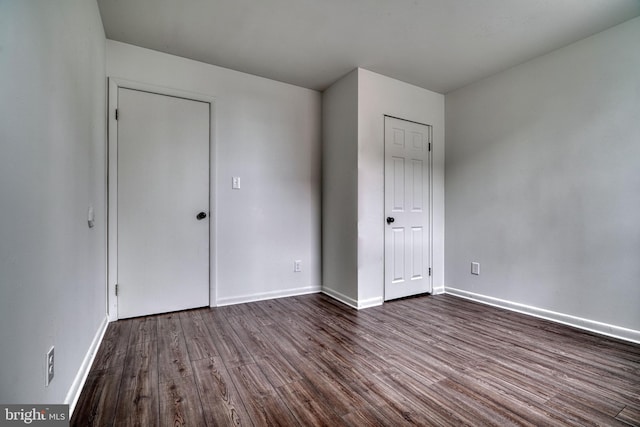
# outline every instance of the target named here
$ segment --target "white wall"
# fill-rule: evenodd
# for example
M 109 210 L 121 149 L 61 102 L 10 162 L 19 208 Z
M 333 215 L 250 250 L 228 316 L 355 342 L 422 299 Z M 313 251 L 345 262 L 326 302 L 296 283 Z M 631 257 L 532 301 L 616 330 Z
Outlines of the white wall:
M 449 94 L 446 98 L 447 141 L 446 162 L 446 287 L 466 292 L 541 309 L 589 320 L 585 325 L 597 328 L 594 322 L 640 331 L 640 51 L 640 17 L 606 31 Z M 470 276 L 471 261 L 481 262 L 481 276 Z
M 80 368 L 94 338 L 106 321 L 105 282 L 106 261 L 105 200 L 105 37 L 96 2 L 81 0 L 41 1 L 0 1 L 0 362 L 0 403 L 63 403 Z M 45 353 L 55 345 L 55 377 L 49 387 L 45 388 Z M 95 207 L 96 227 L 89 230 L 87 223 L 88 205 Z
M 384 229 L 386 225 L 384 207 L 384 114 L 431 125 L 433 129 L 432 164 L 433 230 L 433 286 L 435 293 L 444 287 L 444 163 L 445 149 L 444 96 L 440 94 L 359 68 L 358 79 L 358 298 L 362 304 L 369 305 L 382 302 L 384 295 Z
M 322 168 L 323 185 L 322 190 L 323 198 L 322 205 L 323 237 L 322 241 L 323 291 L 332 296 L 353 306 L 357 306 L 358 294 L 357 260 L 358 248 L 357 222 L 358 208 L 358 88 L 358 72 L 357 68 L 339 80 L 323 92 L 322 103 L 322 147 L 323 151 Z
M 194 92 L 215 97 L 215 172 L 211 179 L 214 201 L 213 221 L 217 223 L 217 247 L 212 253 L 212 264 L 216 269 L 217 304 L 226 304 L 280 296 L 319 291 L 321 271 L 320 179 L 321 155 L 320 136 L 321 96 L 318 92 L 114 41 L 107 41 L 107 75 L 159 86 Z M 241 190 L 231 190 L 232 175 L 241 177 Z M 302 273 L 293 273 L 294 260 L 302 260 Z
M 350 305 L 361 308 L 382 304 L 384 297 L 384 229 L 385 225 L 384 204 L 384 116 L 388 115 L 432 125 L 434 134 L 433 151 L 433 285 L 435 291 L 442 291 L 444 283 L 444 96 L 364 69 L 357 69 L 332 85 L 324 94 L 323 101 L 324 184 L 323 215 L 324 291 Z M 353 109 L 357 102 L 356 118 Z M 339 217 L 344 212 L 344 221 Z

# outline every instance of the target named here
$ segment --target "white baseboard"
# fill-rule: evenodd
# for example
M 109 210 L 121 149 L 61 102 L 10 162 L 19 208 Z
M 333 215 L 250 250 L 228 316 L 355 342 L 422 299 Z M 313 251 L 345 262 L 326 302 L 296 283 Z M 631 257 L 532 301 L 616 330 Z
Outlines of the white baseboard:
M 322 293 L 338 301 L 355 309 L 358 309 L 358 305 L 356 300 L 341 293 L 332 289 L 325 287 L 322 288 Z
M 445 292 L 445 287 L 443 286 L 439 286 L 441 287 L 434 287 L 432 291 L 432 295 L 437 295 L 446 293 Z
M 323 287 L 321 292 L 338 301 L 358 310 L 376 306 L 382 305 L 383 301 L 383 297 L 378 297 L 372 298 L 365 300 L 356 300 L 337 291 L 331 288 Z
M 640 343 L 640 331 L 625 328 L 561 313 L 496 298 L 449 287 L 445 287 L 445 293 L 489 305 L 537 317 L 578 328 L 584 330 L 611 337 L 635 343 Z
M 320 286 L 309 286 L 305 287 L 285 290 L 265 292 L 239 296 L 222 298 L 218 298 L 216 302 L 216 306 L 222 306 L 238 304 L 272 299 L 288 297 L 309 294 L 322 292 Z
M 101 323 L 93 339 L 80 367 L 68 392 L 63 403 L 69 404 L 69 417 L 72 416 L 81 393 L 89 373 L 91 367 L 104 336 L 109 322 L 108 317 L 105 317 Z
M 368 308 L 382 305 L 384 301 L 383 297 L 381 296 L 382 297 L 377 297 L 371 298 L 364 300 L 359 300 L 358 303 L 357 308 L 360 309 L 364 309 Z

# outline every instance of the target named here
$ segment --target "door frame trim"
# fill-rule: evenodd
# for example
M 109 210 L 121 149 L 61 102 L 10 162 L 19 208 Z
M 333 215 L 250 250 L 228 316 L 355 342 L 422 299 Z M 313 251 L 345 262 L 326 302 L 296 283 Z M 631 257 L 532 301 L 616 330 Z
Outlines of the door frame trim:
M 122 88 L 141 91 L 208 103 L 210 107 L 209 136 L 209 219 L 209 306 L 216 306 L 217 297 L 216 276 L 217 253 L 216 238 L 216 223 L 217 216 L 215 194 L 216 161 L 215 140 L 215 100 L 213 96 L 118 78 L 108 77 L 107 137 L 107 260 L 107 313 L 109 321 L 118 320 L 118 302 L 115 293 L 118 269 L 117 262 L 117 177 L 118 128 L 115 114 L 118 107 L 118 90 Z
M 427 214 L 428 222 L 429 267 L 432 271 L 428 278 L 429 289 L 428 293 L 433 294 L 434 290 L 433 283 L 434 274 L 433 273 L 433 257 L 434 253 L 433 242 L 433 224 L 434 220 L 433 215 L 433 162 L 435 146 L 433 139 L 433 125 L 399 117 L 388 114 L 383 114 L 383 157 L 382 165 L 383 173 L 383 188 L 386 189 L 386 119 L 389 118 L 407 122 L 428 127 L 428 133 L 429 142 L 431 149 L 428 153 L 428 164 L 429 168 L 428 177 L 429 199 L 428 201 L 429 205 Z M 386 271 L 384 271 L 386 267 L 386 253 L 387 249 L 386 226 L 383 226 L 383 242 L 384 246 L 383 251 L 383 291 L 382 299 L 386 303 Z M 384 219 L 387 215 L 386 208 L 386 191 L 383 189 L 383 200 L 381 223 L 384 223 Z

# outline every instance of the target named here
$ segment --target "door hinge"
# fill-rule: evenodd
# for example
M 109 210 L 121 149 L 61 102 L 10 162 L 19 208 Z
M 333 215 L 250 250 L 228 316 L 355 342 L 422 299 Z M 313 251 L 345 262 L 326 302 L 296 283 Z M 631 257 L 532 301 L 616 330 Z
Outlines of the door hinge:
M 117 283 L 115 286 L 115 295 L 118 296 L 119 289 L 119 285 Z
M 119 111 L 116 107 L 115 112 L 115 119 L 118 120 L 119 118 Z
M 431 143 L 429 143 L 428 146 L 428 151 L 431 151 Z
M 432 274 L 432 270 L 433 269 L 429 268 L 428 271 L 429 276 L 433 275 Z

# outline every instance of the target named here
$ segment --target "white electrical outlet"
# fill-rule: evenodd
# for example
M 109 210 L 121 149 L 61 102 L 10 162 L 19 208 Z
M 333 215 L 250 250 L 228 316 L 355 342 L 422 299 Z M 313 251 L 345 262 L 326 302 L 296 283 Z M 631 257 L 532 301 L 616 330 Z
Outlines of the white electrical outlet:
M 302 261 L 300 260 L 295 260 L 294 263 L 294 272 L 300 272 L 302 271 L 302 267 L 301 265 Z
M 50 350 L 46 353 L 46 367 L 45 382 L 45 386 L 49 386 L 54 376 L 54 347 L 52 346 Z
M 477 262 L 472 262 L 471 265 L 471 274 L 475 275 L 479 275 L 480 273 L 480 264 Z

